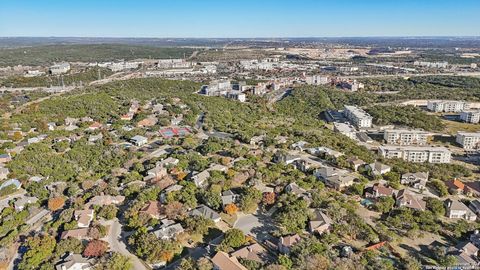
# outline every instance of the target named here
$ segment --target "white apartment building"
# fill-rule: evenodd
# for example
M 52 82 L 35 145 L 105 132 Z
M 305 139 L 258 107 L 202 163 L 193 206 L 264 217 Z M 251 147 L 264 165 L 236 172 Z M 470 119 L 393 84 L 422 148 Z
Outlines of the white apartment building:
M 237 100 L 241 102 L 246 102 L 246 95 L 243 93 L 239 91 L 229 91 L 226 96 L 227 98 Z
M 215 96 L 226 95 L 228 91 L 232 90 L 232 85 L 230 81 L 226 80 L 220 80 L 218 81 L 212 81 L 209 85 L 205 85 L 201 87 L 200 94 L 201 94 L 209 96 Z
M 385 130 L 384 135 L 384 139 L 387 144 L 398 145 L 426 145 L 427 143 L 428 133 L 424 131 L 418 130 L 397 129 L 395 130 Z
M 350 139 L 357 140 L 356 135 L 356 129 L 352 126 L 350 124 L 335 122 L 334 125 L 334 131 L 338 132 L 350 138 Z
M 70 64 L 65 62 L 63 63 L 55 64 L 49 68 L 49 73 L 53 75 L 63 74 L 64 73 L 68 72 L 71 68 Z
M 474 149 L 479 149 L 480 147 L 480 133 L 459 132 L 458 132 L 456 136 L 456 142 L 459 144 L 465 149 L 469 150 Z
M 428 101 L 427 105 L 427 109 L 430 111 L 437 112 L 459 112 L 463 111 L 468 110 L 469 106 L 468 102 L 463 101 L 445 100 L 435 100 L 433 101 Z
M 192 62 L 188 62 L 183 59 L 161 59 L 156 63 L 156 67 L 162 69 L 181 68 L 189 68 L 192 66 Z
M 361 108 L 355 106 L 345 105 L 345 108 L 344 113 L 345 117 L 349 119 L 351 123 L 359 128 L 368 128 L 372 126 L 372 122 L 373 118 Z
M 460 119 L 465 122 L 470 123 L 472 123 L 476 124 L 480 122 L 480 110 L 475 110 L 477 111 L 470 110 L 472 111 L 464 111 L 460 113 Z
M 386 158 L 397 158 L 402 159 L 409 162 L 420 163 L 426 162 L 431 163 L 450 163 L 451 159 L 451 152 L 447 148 L 443 147 L 432 147 L 410 146 L 381 146 L 378 150 L 380 155 Z
M 432 68 L 447 68 L 448 66 L 448 62 L 434 62 L 420 61 L 416 61 L 415 60 L 414 65 L 417 66 Z
M 329 82 L 329 78 L 326 76 L 317 75 L 313 75 L 311 76 L 307 76 L 306 75 L 305 80 L 308 85 L 321 85 L 328 84 Z
M 144 62 L 136 62 L 131 61 L 133 62 L 121 62 L 108 64 L 107 66 L 111 71 L 116 72 L 124 70 L 133 69 L 135 69 L 139 67 Z

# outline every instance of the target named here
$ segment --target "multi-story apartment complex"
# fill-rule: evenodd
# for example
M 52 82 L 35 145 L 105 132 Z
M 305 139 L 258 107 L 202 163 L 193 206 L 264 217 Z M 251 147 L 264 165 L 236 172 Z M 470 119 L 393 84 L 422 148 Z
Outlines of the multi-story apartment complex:
M 192 62 L 188 62 L 183 59 L 161 59 L 157 62 L 155 63 L 156 67 L 161 69 L 172 68 L 189 68 L 192 66 Z
M 319 85 L 328 84 L 329 82 L 329 78 L 326 76 L 317 75 L 313 75 L 311 76 L 307 76 L 306 75 L 305 80 L 308 85 Z
M 334 125 L 334 131 L 338 132 L 354 140 L 356 140 L 356 131 L 354 127 L 349 124 L 335 122 Z
M 465 122 L 470 123 L 475 123 L 475 124 L 480 122 L 480 110 L 472 110 L 468 111 L 464 111 L 460 113 L 460 119 Z
M 418 130 L 397 129 L 395 130 L 385 130 L 384 136 L 384 140 L 385 140 L 387 144 L 400 145 L 423 145 L 427 144 L 428 133 L 424 131 Z
M 427 109 L 434 112 L 459 112 L 463 111 L 468 110 L 469 106 L 468 102 L 463 101 L 445 100 L 436 100 L 432 101 L 428 101 L 427 105 Z
M 480 147 L 480 133 L 459 132 L 458 132 L 456 136 L 456 142 L 459 144 L 465 149 L 469 150 L 474 149 L 479 149 Z
M 447 68 L 448 66 L 448 62 L 435 62 L 419 61 L 415 61 L 414 64 L 415 66 L 419 66 L 431 68 Z
M 362 109 L 355 106 L 345 105 L 345 107 L 344 114 L 347 119 L 349 119 L 351 123 L 359 128 L 368 128 L 372 126 L 372 122 L 373 118 L 367 113 Z
M 379 154 L 386 158 L 397 158 L 402 159 L 406 161 L 418 163 L 428 162 L 429 163 L 450 163 L 451 159 L 451 152 L 447 148 L 443 147 L 432 147 L 410 146 L 401 147 L 399 146 L 382 146 L 378 148 Z
M 66 73 L 71 69 L 71 67 L 69 63 L 63 62 L 65 63 L 59 63 L 54 65 L 49 68 L 49 73 L 53 75 L 61 74 Z

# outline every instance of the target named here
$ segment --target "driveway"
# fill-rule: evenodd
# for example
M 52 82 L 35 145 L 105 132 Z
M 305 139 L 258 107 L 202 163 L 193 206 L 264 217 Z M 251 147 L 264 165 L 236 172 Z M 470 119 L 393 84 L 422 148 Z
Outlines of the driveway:
M 130 258 L 132 263 L 133 269 L 145 270 L 147 269 L 139 258 L 128 251 L 125 244 L 125 240 L 122 236 L 122 226 L 116 218 L 115 220 L 111 221 L 103 222 L 103 226 L 104 225 L 110 226 L 109 234 L 105 239 L 109 244 L 111 250 L 119 253 Z
M 273 239 L 273 238 L 270 234 L 271 231 L 275 229 L 272 219 L 268 216 L 264 214 L 258 212 L 254 214 L 239 214 L 238 218 L 233 227 L 239 229 L 247 235 L 251 235 L 257 239 L 260 242 Z

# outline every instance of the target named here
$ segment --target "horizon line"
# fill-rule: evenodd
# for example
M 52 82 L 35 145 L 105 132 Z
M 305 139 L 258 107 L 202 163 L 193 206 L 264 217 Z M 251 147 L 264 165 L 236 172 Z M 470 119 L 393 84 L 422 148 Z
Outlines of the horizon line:
M 291 36 L 264 37 L 149 37 L 120 36 L 23 36 L 0 36 L 0 38 L 98 38 L 123 39 L 127 38 L 132 39 L 303 39 L 324 38 L 328 39 L 333 38 L 480 38 L 480 35 L 414 35 L 376 35 L 354 36 Z

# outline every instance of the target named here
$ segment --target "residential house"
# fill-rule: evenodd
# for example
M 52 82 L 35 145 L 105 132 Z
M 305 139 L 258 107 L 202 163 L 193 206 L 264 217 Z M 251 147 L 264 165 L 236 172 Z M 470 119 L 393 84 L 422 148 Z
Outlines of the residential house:
M 379 162 L 373 162 L 375 163 L 368 164 L 367 167 L 371 170 L 372 174 L 376 176 L 380 176 L 387 173 L 391 171 L 391 167 L 387 165 L 383 164 Z
M 279 241 L 278 244 L 278 248 L 279 252 L 285 254 L 289 254 L 292 246 L 293 247 L 296 244 L 301 240 L 301 237 L 297 234 L 293 234 L 295 235 L 286 236 L 282 236 Z
M 469 242 L 462 242 L 456 246 L 450 251 L 446 254 L 455 256 L 456 260 L 455 268 L 459 269 L 473 269 L 479 266 L 478 255 L 479 249 L 473 243 Z
M 79 119 L 78 118 L 74 118 L 68 117 L 66 118 L 65 119 L 65 125 L 69 126 L 72 125 L 77 125 L 75 124 L 79 123 Z
M 98 129 L 102 127 L 102 124 L 98 122 L 95 122 L 91 124 L 88 128 L 88 130 L 93 131 Z
M 192 176 L 191 179 L 194 182 L 197 187 L 203 187 L 207 184 L 207 180 L 210 178 L 210 174 L 208 170 L 205 170 Z
M 89 260 L 83 257 L 79 254 L 69 254 L 64 258 L 63 258 L 61 262 L 57 263 L 55 266 L 55 270 L 88 270 L 92 269 Z
M 348 173 L 348 171 L 329 166 L 324 166 L 314 171 L 314 174 L 317 178 L 325 182 L 325 184 L 329 187 L 339 190 L 343 189 L 354 184 L 354 177 Z
M 130 140 L 130 142 L 139 147 L 143 146 L 143 145 L 147 144 L 148 140 L 149 139 L 143 136 L 137 135 L 133 137 Z
M 86 207 L 93 206 L 103 206 L 110 205 L 114 204 L 114 205 L 123 203 L 123 202 L 125 199 L 125 197 L 120 195 L 115 196 L 107 195 L 98 195 L 100 196 L 95 196 L 89 200 L 87 204 L 86 203 Z
M 306 146 L 310 145 L 309 144 L 308 142 L 304 141 L 299 141 L 295 143 L 294 143 L 289 147 L 292 149 L 302 151 L 306 150 Z
M 298 196 L 301 196 L 307 193 L 308 192 L 304 189 L 300 187 L 294 182 L 292 182 L 285 187 L 285 191 L 289 193 L 292 193 Z
M 201 205 L 191 211 L 190 214 L 190 215 L 195 216 L 201 216 L 205 218 L 213 220 L 215 222 L 219 222 L 221 219 L 220 215 L 217 212 L 205 205 Z
M 42 181 L 44 178 L 45 177 L 39 176 L 33 176 L 29 178 L 28 181 L 33 182 L 37 182 L 37 183 Z M 47 178 L 48 180 L 48 177 Z
M 160 202 L 158 201 L 149 201 L 139 212 L 139 213 L 143 213 L 150 216 L 151 217 L 157 219 L 161 219 L 164 215 L 164 208 Z
M 103 139 L 103 135 L 104 134 L 100 133 L 96 135 L 90 135 L 88 139 L 89 142 L 91 143 L 95 143 L 95 142 Z
M 169 157 L 165 159 L 160 162 L 160 165 L 164 166 L 162 167 L 174 166 L 178 164 L 179 162 L 179 160 L 175 158 L 171 157 Z
M 228 167 L 220 164 L 211 164 L 209 168 L 206 170 L 211 171 L 217 171 L 226 173 L 228 171 Z
M 18 211 L 22 211 L 25 207 L 25 206 L 29 204 L 33 204 L 37 202 L 39 200 L 35 197 L 23 196 L 15 200 L 14 205 L 15 210 Z
M 288 165 L 291 164 L 296 161 L 301 159 L 301 157 L 296 155 L 291 155 L 284 153 L 277 152 L 274 157 L 274 162 L 279 163 L 284 163 Z
M 6 163 L 11 161 L 11 158 L 10 154 L 0 154 L 0 163 Z
M 74 238 L 80 240 L 86 240 L 90 239 L 90 236 L 88 235 L 89 231 L 89 228 L 77 228 L 79 229 L 75 229 L 64 231 L 62 233 L 60 239 L 68 239 L 69 237 Z
M 306 157 L 295 161 L 294 163 L 297 169 L 298 169 L 305 173 L 310 171 L 310 170 L 319 168 L 325 165 L 324 164 L 322 161 Z
M 330 227 L 331 227 L 332 221 L 330 218 L 319 209 L 312 209 L 311 211 L 313 215 L 308 224 L 309 232 L 314 233 L 322 234 L 329 231 Z
M 9 173 L 9 169 L 8 168 L 0 167 L 0 180 L 4 180 L 8 178 Z
M 229 204 L 234 204 L 238 202 L 240 198 L 240 195 L 236 194 L 232 191 L 231 190 L 227 190 L 227 191 L 222 192 L 221 198 L 222 200 L 222 204 L 224 207 Z
M 241 258 L 249 260 L 258 262 L 262 264 L 266 261 L 268 255 L 266 249 L 261 246 L 260 244 L 256 243 L 253 244 L 245 247 L 231 253 L 231 257 Z
M 212 261 L 215 270 L 247 270 L 247 268 L 242 265 L 237 259 L 236 257 L 228 255 L 227 253 L 220 251 L 218 251 L 212 259 L 211 261 Z
M 334 158 L 338 158 L 344 155 L 344 154 L 338 151 L 331 149 L 327 147 L 318 147 L 314 148 L 311 148 L 307 149 L 308 152 L 313 155 L 320 156 L 325 156 L 325 157 L 329 156 Z
M 446 211 L 446 216 L 453 219 L 464 219 L 468 221 L 475 221 L 477 217 L 475 213 L 469 208 L 466 205 L 459 201 L 450 199 L 445 200 Z
M 465 184 L 461 181 L 455 178 L 455 179 L 447 181 L 445 183 L 447 187 L 449 192 L 452 194 L 463 194 L 465 190 Z
M 147 171 L 147 175 L 145 176 L 143 180 L 147 182 L 154 182 L 159 180 L 167 176 L 168 176 L 168 174 L 167 169 L 159 164 L 157 164 L 156 167 L 151 169 Z
M 152 232 L 159 238 L 165 240 L 170 240 L 177 236 L 179 234 L 185 231 L 181 224 L 173 222 L 172 220 L 164 219 L 160 221 L 162 223 L 159 229 Z
M 401 178 L 401 184 L 405 185 L 410 186 L 417 189 L 425 189 L 429 177 L 429 173 L 427 172 L 418 172 L 414 173 L 407 173 L 402 175 Z
M 365 164 L 366 163 L 362 160 L 356 157 L 352 157 L 347 160 L 351 167 L 354 171 L 358 171 L 358 170 L 360 167 L 361 166 Z
M 77 221 L 78 227 L 82 228 L 86 228 L 90 226 L 91 221 L 93 220 L 94 214 L 94 210 L 92 209 L 86 209 L 82 210 L 77 210 L 74 212 L 74 216 Z
M 389 187 L 387 187 L 382 184 L 376 183 L 370 188 L 368 188 L 366 194 L 365 194 L 367 198 L 375 198 L 375 199 L 383 197 L 392 197 L 396 194 L 396 190 Z
M 154 126 L 157 122 L 157 118 L 155 117 L 149 117 L 142 120 L 137 123 L 137 127 L 150 127 Z
M 408 190 L 404 189 L 398 192 L 396 199 L 396 206 L 399 207 L 405 207 L 410 208 L 415 210 L 424 211 L 426 208 L 426 202 L 422 199 L 424 198 L 419 196 L 411 194 Z

